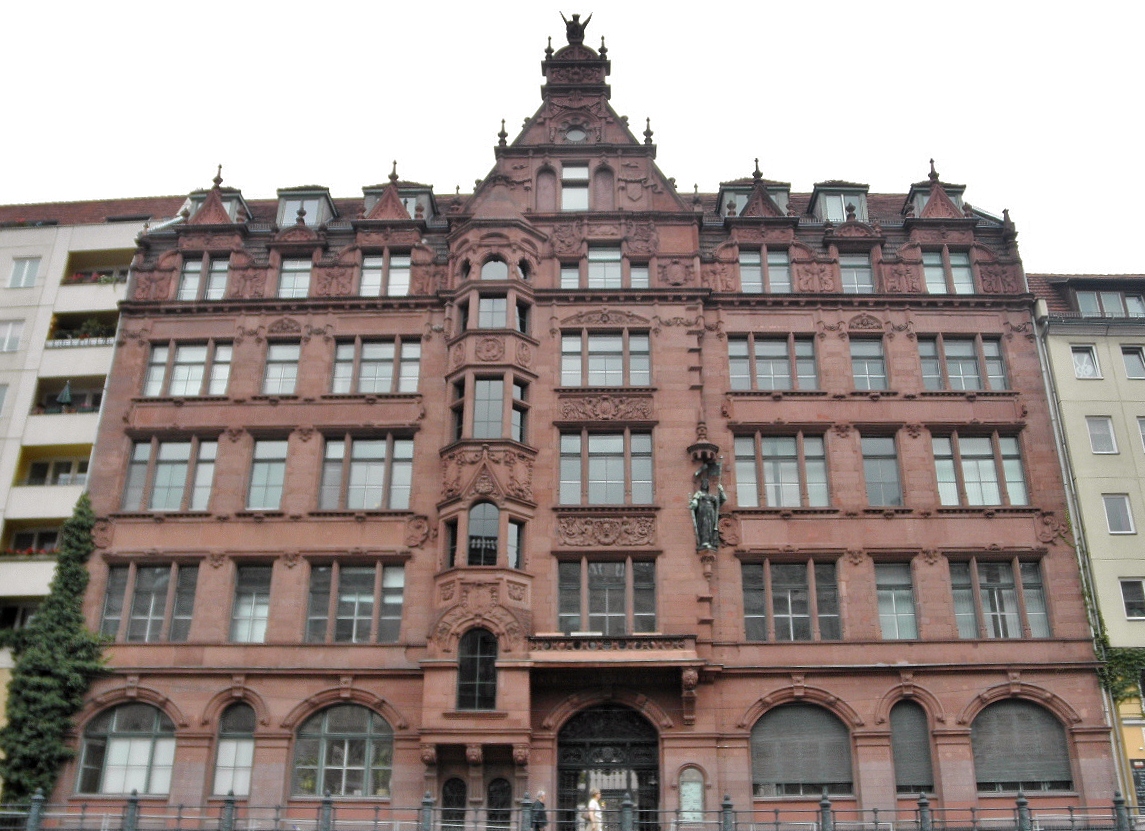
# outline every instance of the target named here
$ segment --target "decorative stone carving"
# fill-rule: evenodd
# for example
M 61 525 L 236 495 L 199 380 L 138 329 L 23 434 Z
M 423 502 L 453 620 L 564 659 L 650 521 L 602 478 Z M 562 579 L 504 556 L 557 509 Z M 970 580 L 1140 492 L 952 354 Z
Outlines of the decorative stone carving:
M 562 420 L 586 421 L 641 420 L 651 420 L 653 416 L 653 400 L 649 397 L 638 397 L 602 395 L 571 398 L 562 398 L 560 402 L 560 416 Z
M 298 321 L 288 318 L 281 318 L 268 325 L 267 332 L 270 335 L 301 334 L 302 330 L 302 326 Z
M 315 434 L 315 428 L 311 425 L 302 425 L 295 428 L 294 433 L 298 436 L 301 441 L 306 442 L 310 440 Z
M 910 438 L 917 438 L 923 433 L 923 425 L 919 423 L 909 423 L 903 426 Z
M 1035 521 L 1037 537 L 1041 542 L 1049 544 L 1059 539 L 1067 540 L 1068 529 L 1062 522 L 1058 520 L 1053 512 L 1045 511 L 1039 513 Z
M 336 265 L 315 269 L 313 291 L 315 297 L 343 297 L 351 295 L 355 268 L 350 265 Z
M 934 565 L 938 563 L 941 558 L 940 552 L 936 549 L 926 549 L 921 552 L 924 561 L 929 565 Z
M 480 448 L 459 448 L 442 457 L 443 498 L 449 499 L 459 495 L 467 488 L 476 494 L 486 495 L 500 489 L 514 497 L 531 501 L 533 461 L 531 457 L 512 449 L 491 449 L 486 444 Z M 481 470 L 467 476 L 467 471 L 481 464 Z
M 515 582 L 507 582 L 506 585 L 509 599 L 518 603 L 524 603 L 526 595 L 526 587 L 524 584 Z
M 437 761 L 436 745 L 432 744 L 422 744 L 420 747 L 420 758 L 423 764 L 430 766 L 436 765 Z
M 1001 293 L 1016 294 L 1023 292 L 1022 282 L 1017 269 L 1009 265 L 994 263 L 979 263 L 979 270 L 982 293 L 995 294 Z
M 472 743 L 466 745 L 466 759 L 469 764 L 474 765 L 482 764 L 483 760 L 483 748 L 482 744 Z
M 531 345 L 523 341 L 517 341 L 516 348 L 516 362 L 519 366 L 526 367 L 531 367 L 533 355 Z
M 575 256 L 580 254 L 582 243 L 582 235 L 576 222 L 560 223 L 554 227 L 551 238 L 554 254 L 558 256 Z
M 854 566 L 860 566 L 866 558 L 866 555 L 864 551 L 860 549 L 847 549 L 846 554 L 846 558 L 849 563 Z
M 287 568 L 295 568 L 301 561 L 300 553 L 297 551 L 288 551 L 283 553 L 281 558 Z
M 530 746 L 527 744 L 514 744 L 512 752 L 515 765 L 519 767 L 524 767 L 528 766 L 530 759 Z
M 246 432 L 244 428 L 234 427 L 225 429 L 224 434 L 232 443 L 237 442 L 245 436 Z
M 626 238 L 628 253 L 639 255 L 651 255 L 656 253 L 659 241 L 658 232 L 653 221 L 637 222 L 632 224 Z
M 93 526 L 92 533 L 93 543 L 97 548 L 106 549 L 112 544 L 113 536 L 113 527 L 108 519 L 98 519 Z
M 658 264 L 659 282 L 662 284 L 675 287 L 693 284 L 694 280 L 693 274 L 694 268 L 691 262 L 680 258 L 673 258 Z
M 558 518 L 557 530 L 559 545 L 580 547 L 593 546 L 617 546 L 626 547 L 654 545 L 656 540 L 656 527 L 655 518 L 651 516 L 625 516 L 603 517 L 563 516 Z
M 456 344 L 452 349 L 450 359 L 451 365 L 455 368 L 464 362 L 465 354 L 465 349 L 463 344 Z
M 517 614 L 500 603 L 498 581 L 474 580 L 461 583 L 457 602 L 443 612 L 432 628 L 431 641 L 443 653 L 450 652 L 463 631 L 471 626 L 473 621 L 478 621 L 501 639 L 508 651 L 516 651 L 523 645 L 525 633 L 531 628 L 527 609 L 518 609 Z
M 700 279 L 702 285 L 715 291 L 728 292 L 737 290 L 736 282 L 732 267 L 728 263 L 717 263 L 701 266 Z
M 475 355 L 478 360 L 485 362 L 497 362 L 503 360 L 505 353 L 505 346 L 503 338 L 496 336 L 484 336 L 477 341 L 475 349 Z
M 719 534 L 722 545 L 731 547 L 738 546 L 741 540 L 738 519 L 732 515 L 722 515 L 719 520 Z
M 429 537 L 430 529 L 428 518 L 422 515 L 418 515 L 410 518 L 407 522 L 406 527 L 406 533 L 404 542 L 407 547 L 416 548 L 424 544 Z
M 849 435 L 853 428 L 853 424 L 842 422 L 833 425 L 832 429 L 834 433 L 841 437 L 845 437 Z
M 162 270 L 164 271 L 136 272 L 136 283 L 134 295 L 135 300 L 166 300 L 170 293 L 170 289 L 173 272 Z
M 211 568 L 218 569 L 222 567 L 226 561 L 226 556 L 221 552 L 213 551 L 208 554 L 207 560 Z
M 888 293 L 919 293 L 922 289 L 917 267 L 907 263 L 899 263 L 884 269 L 884 290 Z
M 646 326 L 650 324 L 650 320 L 634 313 L 602 306 L 600 309 L 583 312 L 560 320 L 562 326 Z
M 243 299 L 261 298 L 265 295 L 266 269 L 251 266 L 249 267 L 232 267 L 230 284 L 232 297 Z
M 872 315 L 864 312 L 850 319 L 848 323 L 848 329 L 851 331 L 882 331 L 884 327 L 883 323 L 879 319 Z
M 810 293 L 825 292 L 831 292 L 835 290 L 833 271 L 829 265 L 823 263 L 812 262 L 808 263 L 797 263 L 794 268 L 797 287 L 797 291 Z

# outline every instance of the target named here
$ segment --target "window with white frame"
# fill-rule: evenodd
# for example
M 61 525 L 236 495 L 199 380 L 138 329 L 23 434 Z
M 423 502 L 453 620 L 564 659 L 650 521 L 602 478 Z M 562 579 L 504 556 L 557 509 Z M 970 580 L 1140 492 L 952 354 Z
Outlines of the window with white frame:
M 625 331 L 617 333 L 599 333 L 583 331 L 577 333 L 565 333 L 562 338 L 561 385 L 566 386 L 646 386 L 650 384 L 650 347 L 648 334 Z
M 796 641 L 823 640 L 839 640 L 842 636 L 839 598 L 835 563 L 810 560 L 797 562 L 773 562 L 765 560 L 761 563 L 742 562 L 741 572 L 743 584 L 746 639 L 751 640 Z
M 368 255 L 363 258 L 359 288 L 359 295 L 372 297 L 383 296 L 404 296 L 409 294 L 411 277 L 411 256 L 407 253 L 386 252 L 378 255 Z
M 953 432 L 950 436 L 934 436 L 932 442 L 941 504 L 945 506 L 1028 505 L 1028 493 L 1018 438 L 1011 436 L 1001 436 L 996 433 L 988 436 L 962 435 Z
M 220 718 L 217 744 L 213 794 L 218 795 L 232 794 L 237 797 L 249 797 L 251 773 L 253 768 L 254 732 L 256 725 L 256 717 L 254 709 L 244 701 L 228 706 Z
M 558 569 L 559 590 L 558 625 L 563 633 L 589 632 L 612 636 L 656 631 L 656 587 L 655 562 L 651 560 L 585 558 L 561 562 Z
M 368 438 L 344 435 L 326 438 L 318 508 L 324 510 L 404 510 L 408 508 L 412 483 L 413 440 L 390 436 Z
M 225 257 L 197 256 L 191 255 L 184 260 L 176 299 L 180 301 L 193 301 L 200 300 L 215 301 L 224 299 L 229 272 L 229 259 Z M 206 281 L 202 280 L 206 273 Z
M 923 251 L 923 265 L 925 284 L 929 294 L 951 294 L 966 295 L 975 293 L 972 267 L 969 253 L 950 250 L 944 247 L 941 251 Z
M 650 433 L 626 429 L 621 432 L 598 433 L 585 431 L 561 434 L 560 443 L 560 479 L 559 492 L 560 504 L 567 505 L 583 504 L 590 505 L 652 504 L 653 499 L 652 454 L 652 438 Z
M 1092 452 L 1096 454 L 1114 454 L 1118 453 L 1112 418 L 1108 416 L 1086 416 L 1086 423 Z
M 737 504 L 741 507 L 802 508 L 828 506 L 830 501 L 824 440 L 822 436 L 806 435 L 801 431 L 791 435 L 770 435 L 757 433 L 749 436 L 736 436 L 734 443 Z
M 395 643 L 399 639 L 405 581 L 403 565 L 378 563 L 363 565 L 344 564 L 337 561 L 329 565 L 311 565 L 307 620 L 306 641 L 312 643 Z
M 745 336 L 728 336 L 728 345 L 730 382 L 732 390 L 754 390 L 767 391 L 790 390 L 818 390 L 818 381 L 813 338 L 790 335 L 777 337 L 749 334 Z
M 312 262 L 308 259 L 283 259 L 281 264 L 277 294 L 278 298 L 289 299 L 308 298 L 311 275 Z
M 587 288 L 592 289 L 618 289 L 623 287 L 622 269 L 623 261 L 620 246 L 590 246 L 587 255 Z
M 1145 296 L 1140 292 L 1112 290 L 1077 290 L 1075 293 L 1079 312 L 1085 317 L 1145 317 Z
M 374 394 L 413 393 L 417 391 L 421 353 L 421 342 L 415 335 L 411 337 L 377 340 L 359 338 L 352 342 L 345 342 L 336 344 L 332 388 L 334 394 Z
M 301 344 L 293 343 L 268 343 L 262 391 L 265 396 L 294 395 L 298 376 L 298 368 L 301 351 Z
M 260 565 L 247 565 L 236 568 L 235 590 L 231 618 L 230 641 L 236 643 L 264 643 L 269 616 L 272 567 Z
M 565 211 L 587 211 L 589 206 L 589 169 L 587 163 L 575 162 L 562 164 L 561 177 L 561 209 Z
M 1143 449 L 1145 449 L 1145 417 L 1138 417 L 1137 421 Z
M 125 511 L 207 511 L 213 484 L 218 446 L 217 441 L 196 438 L 186 441 L 159 441 L 155 439 L 136 442 L 133 447 L 124 486 L 121 507 Z
M 1123 601 L 1125 616 L 1131 619 L 1145 619 L 1145 581 L 1139 578 L 1127 579 L 1123 578 L 1119 581 Z
M 1071 350 L 1072 361 L 1076 379 L 1098 379 L 1102 377 L 1097 359 L 1095 347 L 1091 345 L 1072 345 Z
M 143 395 L 147 397 L 163 396 L 180 397 L 226 395 L 233 355 L 233 345 L 226 342 L 209 341 L 195 344 L 165 343 L 152 344 L 145 377 Z
M 288 440 L 256 440 L 254 445 L 246 508 L 254 510 L 278 510 L 280 507 L 284 483 L 288 444 Z
M 786 294 L 792 292 L 791 271 L 788 249 L 743 249 L 739 252 L 739 263 L 741 291 L 745 293 L 761 293 Z
M 840 255 L 839 260 L 842 292 L 850 294 L 869 294 L 874 293 L 875 287 L 873 271 L 869 254 L 861 255 Z
M 853 338 L 850 342 L 850 350 L 853 380 L 856 390 L 875 391 L 888 389 L 887 368 L 883 342 L 879 339 Z
M 1102 498 L 1107 520 L 1107 527 L 1110 534 L 1135 534 L 1135 528 L 1128 494 L 1103 494 Z
M 0 352 L 13 352 L 19 349 L 24 322 L 21 320 L 0 320 Z
M 1051 636 L 1046 598 L 1040 562 L 1014 559 L 1003 561 L 980 560 L 972 556 L 964 561 L 953 561 L 949 563 L 957 629 L 960 638 L 988 638 L 1007 639 L 1029 637 L 1042 638 Z
M 169 792 L 176 745 L 174 724 L 166 714 L 150 704 L 132 703 L 120 705 L 99 714 L 85 727 L 80 755 L 78 792 L 86 794 L 165 794 Z
M 877 563 L 875 567 L 876 589 L 881 634 L 884 639 L 914 639 L 918 637 L 915 601 L 910 563 Z
M 1145 379 L 1145 349 L 1139 346 L 1123 346 L 1121 350 L 1127 378 L 1132 379 Z
M 27 288 L 35 285 L 41 259 L 40 257 L 27 257 L 23 258 L 14 258 L 12 262 L 12 268 L 8 288 Z
M 113 565 L 109 570 L 101 619 L 100 634 L 120 641 L 135 642 L 182 642 L 187 640 L 192 620 L 199 566 L 172 563 L 161 565 Z

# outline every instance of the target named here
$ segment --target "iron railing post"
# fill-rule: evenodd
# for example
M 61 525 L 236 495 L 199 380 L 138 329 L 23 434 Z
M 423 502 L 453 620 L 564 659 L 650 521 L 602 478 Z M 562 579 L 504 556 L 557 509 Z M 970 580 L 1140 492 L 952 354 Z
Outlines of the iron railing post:
M 820 801 L 821 831 L 833 831 L 833 819 L 831 803 L 825 788 L 822 797 Z
M 41 789 L 37 789 L 31 800 L 31 804 L 29 810 L 26 820 L 26 831 L 39 831 L 42 821 L 43 807 L 45 799 Z
M 333 801 L 330 791 L 326 791 L 322 800 L 320 808 L 317 831 L 332 831 L 333 827 Z
M 224 800 L 219 825 L 219 831 L 234 831 L 235 811 L 235 798 L 233 790 L 230 790 Z
M 1017 808 L 1017 823 L 1018 831 L 1031 831 L 1031 819 L 1028 800 L 1025 797 L 1023 791 L 1019 790 L 1016 802 Z
M 730 794 L 725 794 L 721 806 L 721 831 L 733 831 L 734 827 L 733 803 Z
M 1126 801 L 1119 791 L 1115 791 L 1113 799 L 1114 821 L 1115 831 L 1130 831 L 1130 822 L 1129 813 L 1126 805 Z
M 129 796 L 124 809 L 123 820 L 123 831 L 137 831 L 138 824 L 139 802 L 138 791 L 133 789 Z
M 918 804 L 919 825 L 920 831 L 932 831 L 932 820 L 929 801 L 924 793 L 919 793 Z
M 526 790 L 520 802 L 521 807 L 520 816 L 520 827 L 519 831 L 531 831 L 533 824 L 533 801 L 530 796 L 528 791 Z
M 422 799 L 419 817 L 419 831 L 432 831 L 433 825 L 433 817 L 434 801 L 431 794 L 428 790 Z
M 634 803 L 630 792 L 626 792 L 621 805 L 621 831 L 634 831 Z

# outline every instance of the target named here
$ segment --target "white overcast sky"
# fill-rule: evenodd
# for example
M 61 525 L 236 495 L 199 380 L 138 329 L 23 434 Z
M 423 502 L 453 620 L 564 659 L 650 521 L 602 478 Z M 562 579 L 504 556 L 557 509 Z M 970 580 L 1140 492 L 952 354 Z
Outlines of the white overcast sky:
M 1141 75 L 1145 4 L 1139 2 L 856 2 L 617 2 L 579 7 L 549 2 L 326 2 L 239 0 L 105 2 L 11 2 L 0 15 L 6 35 L 0 51 L 4 120 L 0 204 L 183 193 L 209 185 L 219 162 L 226 181 L 250 198 L 271 198 L 278 186 L 326 184 L 335 196 L 360 196 L 362 186 L 384 181 L 395 158 L 402 178 L 430 183 L 439 194 L 468 190 L 489 171 L 501 117 L 512 137 L 539 105 L 540 64 L 548 35 L 558 48 L 566 42 L 559 12 L 593 14 L 585 42 L 597 49 L 604 34 L 612 63 L 613 104 L 638 134 L 651 116 L 660 168 L 684 190 L 715 191 L 720 181 L 749 175 L 757 155 L 764 175 L 807 192 L 816 181 L 836 178 L 868 183 L 873 192 L 901 192 L 925 177 L 932 155 L 943 180 L 967 185 L 965 200 L 996 214 L 1009 207 L 1028 272 L 1145 273 L 1134 206 L 1144 193 Z

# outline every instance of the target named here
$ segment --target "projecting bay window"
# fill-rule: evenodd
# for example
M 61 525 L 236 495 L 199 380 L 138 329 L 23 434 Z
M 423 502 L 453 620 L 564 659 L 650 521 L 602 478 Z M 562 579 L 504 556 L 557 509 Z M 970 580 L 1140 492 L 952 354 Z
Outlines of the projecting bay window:
M 786 249 L 741 249 L 738 258 L 741 291 L 745 293 L 761 293 L 784 294 L 791 293 L 792 289 L 789 253 Z
M 969 252 L 952 251 L 945 246 L 941 251 L 923 251 L 923 269 L 927 292 L 933 294 L 949 294 L 966 295 L 975 293 L 973 273 Z
M 650 348 L 648 335 L 634 332 L 608 333 L 592 333 L 584 331 L 578 333 L 565 333 L 562 338 L 561 385 L 566 386 L 646 386 L 650 384 Z
M 404 589 L 404 566 L 399 564 L 346 565 L 336 562 L 330 565 L 311 565 L 306 638 L 308 643 L 394 643 L 399 639 Z
M 980 337 L 955 337 L 942 335 L 934 337 L 919 337 L 918 341 L 924 386 L 928 390 L 1005 390 L 1009 388 L 1000 340 Z
M 824 442 L 823 436 L 810 436 L 799 432 L 794 435 L 776 436 L 759 434 L 736 437 L 734 444 L 737 505 L 742 508 L 752 507 L 791 508 L 826 507 L 830 502 Z
M 134 642 L 187 641 L 192 619 L 198 573 L 198 566 L 172 563 L 161 565 L 118 565 L 110 567 L 101 618 L 100 634 L 123 641 Z
M 987 436 L 961 435 L 954 433 L 949 436 L 934 436 L 932 440 L 940 500 L 943 506 L 975 506 L 1002 505 L 1023 506 L 1029 504 L 1027 487 L 1019 444 L 1017 437 L 994 434 Z
M 560 477 L 559 496 L 561 505 L 636 505 L 651 504 L 653 500 L 652 461 L 652 438 L 650 433 L 627 430 L 621 432 L 591 433 L 586 430 L 579 433 L 563 433 L 560 440 Z
M 416 336 L 379 340 L 357 339 L 352 342 L 338 343 L 335 348 L 334 368 L 331 391 L 335 394 L 388 394 L 415 393 L 418 387 L 421 344 Z
M 761 563 L 742 563 L 745 634 L 749 641 L 787 641 L 838 640 L 842 637 L 839 598 L 835 563 L 810 560 L 797 562 L 773 562 L 766 560 Z
M 454 381 L 451 407 L 452 433 L 454 441 L 465 438 L 484 439 L 509 439 L 522 443 L 526 441 L 529 406 L 527 398 L 528 386 L 521 380 L 512 375 L 492 377 L 469 377 Z
M 789 390 L 817 390 L 818 384 L 814 344 L 812 337 L 782 336 L 768 336 L 749 334 L 745 336 L 728 336 L 728 343 L 730 383 L 733 390 L 784 391 Z
M 229 272 L 229 257 L 212 257 L 206 254 L 201 256 L 195 255 L 186 255 L 182 267 L 176 299 L 180 301 L 216 301 L 224 299 Z
M 221 396 L 226 394 L 233 355 L 233 346 L 227 342 L 208 341 L 196 344 L 178 344 L 174 343 L 152 344 L 144 384 L 143 395 L 147 397 L 163 396 L 180 397 L 207 396 Z
M 392 510 L 406 510 L 409 506 L 412 477 L 413 440 L 391 436 L 368 438 L 347 435 L 326 438 L 319 502 L 320 510 L 349 510 L 353 511 Z
M 411 270 L 411 256 L 407 253 L 397 253 L 388 251 L 382 254 L 368 255 L 363 257 L 359 287 L 359 295 L 364 297 L 393 296 L 406 296 L 410 293 Z
M 135 443 L 128 468 L 121 505 L 122 511 L 207 511 L 212 487 L 218 446 L 216 441 L 193 438 L 189 441 L 163 442 L 154 439 Z
M 462 517 L 447 520 L 445 524 L 446 552 L 447 567 L 452 568 L 460 565 L 471 566 L 494 566 L 505 565 L 516 570 L 521 567 L 521 559 L 524 548 L 525 524 L 523 520 L 515 518 L 488 502 L 479 502 L 471 507 Z M 465 549 L 459 552 L 459 546 L 463 540 Z M 458 527 L 461 519 L 466 523 L 463 527 Z
M 950 561 L 950 574 L 958 633 L 960 638 L 1045 638 L 1051 635 L 1040 563 L 1015 559 L 1004 561 L 984 561 L 972 557 L 965 561 Z
M 486 329 L 507 329 L 525 334 L 529 331 L 530 308 L 527 302 L 504 295 L 473 295 L 467 302 L 460 304 L 458 308 L 461 316 L 462 328 L 468 331 Z
M 627 559 L 613 560 L 583 558 L 575 561 L 566 561 L 559 564 L 559 593 L 558 626 L 566 634 L 594 634 L 613 636 L 656 631 L 656 589 L 655 562 Z

